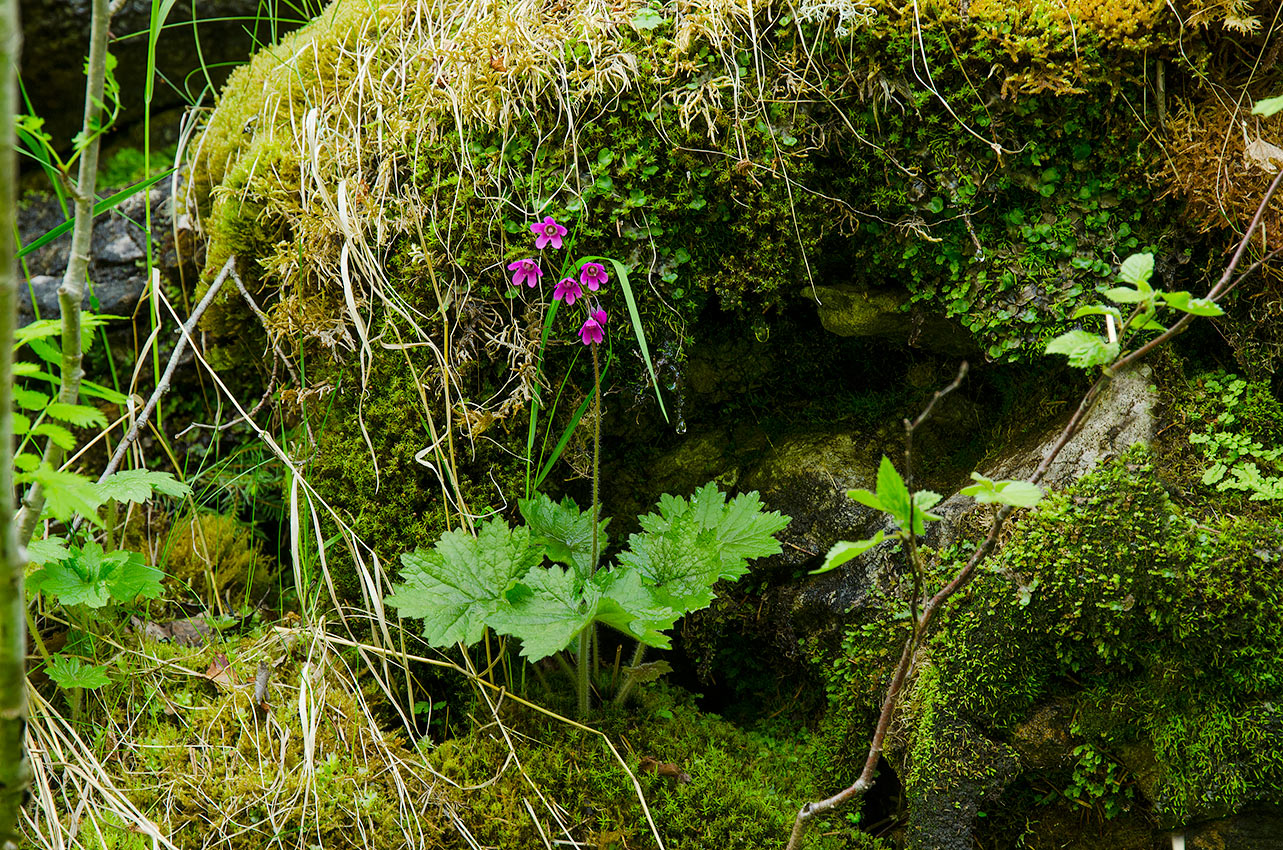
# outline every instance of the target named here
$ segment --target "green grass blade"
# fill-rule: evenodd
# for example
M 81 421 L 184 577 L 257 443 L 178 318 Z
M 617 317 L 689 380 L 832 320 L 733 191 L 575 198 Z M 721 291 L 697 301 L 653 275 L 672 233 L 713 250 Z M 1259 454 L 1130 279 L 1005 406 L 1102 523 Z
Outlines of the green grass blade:
M 168 16 L 177 0 L 153 0 L 149 25 L 147 62 L 144 97 L 145 109 L 149 109 L 153 97 L 155 76 L 156 54 L 156 48 L 160 33 Z
M 20 127 L 16 131 L 19 138 L 31 157 L 36 160 L 44 171 L 59 203 L 64 219 L 69 217 L 68 199 L 60 178 L 60 173 L 49 157 L 47 149 L 40 139 Z
M 97 202 L 94 207 L 94 215 L 96 216 L 115 208 L 129 198 L 149 188 L 172 174 L 174 169 L 171 168 Z M 66 221 L 19 249 L 16 257 L 21 258 L 52 242 L 72 229 L 75 221 Z
M 534 484 L 534 490 L 538 489 L 560 457 L 578 425 L 598 391 L 600 387 L 594 386 L 592 391 L 588 394 L 575 411 L 571 419 L 554 448 L 551 455 L 536 478 Z M 608 357 L 607 362 L 602 370 L 602 376 L 603 380 L 613 361 L 613 354 Z
M 666 423 L 669 419 L 660 391 L 656 373 L 652 362 L 633 291 L 630 285 L 627 268 L 620 262 L 610 257 L 586 257 L 580 264 L 585 261 L 597 261 L 606 260 L 612 264 L 623 292 L 633 330 L 652 383 L 657 401 Z
M 530 482 L 530 474 L 533 462 L 533 452 L 537 429 L 537 423 L 541 401 L 539 389 L 539 380 L 542 375 L 544 356 L 553 321 L 560 303 L 554 300 L 546 314 L 542 331 L 537 363 L 535 380 L 533 388 L 526 448 L 526 498 L 531 498 L 538 485 Z

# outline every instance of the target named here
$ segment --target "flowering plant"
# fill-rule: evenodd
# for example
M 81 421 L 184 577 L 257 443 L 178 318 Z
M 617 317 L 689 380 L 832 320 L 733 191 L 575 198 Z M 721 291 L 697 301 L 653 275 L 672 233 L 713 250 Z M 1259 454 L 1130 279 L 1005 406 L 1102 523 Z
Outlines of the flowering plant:
M 483 523 L 475 536 L 462 531 L 448 531 L 433 548 L 402 554 L 403 581 L 387 601 L 407 616 L 423 617 L 425 637 L 436 646 L 480 642 L 487 628 L 521 639 L 523 657 L 534 661 L 561 652 L 577 640 L 577 689 L 581 716 L 588 712 L 590 669 L 598 622 L 613 627 L 639 643 L 615 700 L 621 703 L 644 674 L 640 664 L 645 646 L 668 647 L 667 631 L 681 615 L 707 606 L 713 598 L 712 585 L 720 579 L 733 579 L 747 571 L 747 559 L 780 552 L 774 536 L 789 520 L 777 513 L 764 513 L 756 492 L 739 496 L 730 501 L 711 484 L 699 490 L 690 501 L 665 495 L 657 513 L 641 517 L 642 534 L 634 534 L 615 565 L 601 564 L 608 521 L 600 519 L 601 365 L 598 348 L 606 341 L 607 312 L 601 303 L 611 279 L 606 263 L 613 267 L 642 355 L 660 396 L 625 265 L 609 258 L 584 258 L 561 267 L 544 324 L 545 343 L 559 307 L 583 310 L 578 339 L 592 353 L 593 391 L 575 413 L 555 452 L 532 484 L 537 489 L 592 401 L 594 426 L 591 507 L 584 512 L 568 497 L 559 504 L 528 486 L 527 497 L 517 502 L 525 524 L 511 529 L 502 519 Z M 568 230 L 550 215 L 530 226 L 538 250 L 562 248 Z M 508 265 L 514 287 L 537 288 L 544 271 L 535 258 L 521 258 Z M 540 399 L 532 400 L 527 452 L 532 457 Z

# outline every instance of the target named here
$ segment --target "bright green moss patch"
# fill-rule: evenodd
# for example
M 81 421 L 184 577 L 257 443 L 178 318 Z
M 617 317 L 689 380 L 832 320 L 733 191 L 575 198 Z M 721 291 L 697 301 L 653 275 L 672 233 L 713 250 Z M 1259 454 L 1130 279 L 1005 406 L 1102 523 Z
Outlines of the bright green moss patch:
M 1283 527 L 1275 517 L 1202 517 L 1197 506 L 1178 508 L 1155 473 L 1151 454 L 1137 447 L 1044 501 L 1019 521 L 1006 545 L 964 594 L 948 608 L 903 706 L 908 788 L 929 774 L 949 783 L 971 775 L 972 764 L 946 771 L 949 730 L 965 723 L 996 743 L 1029 736 L 1020 729 L 1040 707 L 1057 704 L 1056 716 L 1073 719 L 1055 734 L 1068 735 L 1062 768 L 1041 778 L 1107 818 L 1141 804 L 1162 824 L 1172 826 L 1274 800 L 1283 777 L 1283 713 L 1283 619 L 1277 585 L 1283 554 Z M 830 728 L 868 726 L 905 634 L 892 603 L 882 613 L 850 628 L 830 673 Z
M 304 652 L 308 632 L 284 630 L 194 649 L 147 642 L 147 656 L 130 654 L 121 660 L 131 675 L 101 693 L 114 723 L 129 723 L 128 741 L 100 734 L 99 754 L 118 781 L 180 848 L 201 847 L 212 833 L 231 848 L 293 846 L 301 832 L 328 848 L 439 847 L 532 847 L 555 835 L 603 847 L 653 848 L 657 846 L 638 795 L 639 786 L 665 847 L 689 850 L 746 850 L 783 843 L 799 806 L 832 791 L 806 770 L 808 743 L 799 736 L 778 739 L 750 733 L 695 708 L 692 695 L 661 685 L 649 685 L 628 712 L 604 707 L 595 724 L 615 743 L 628 769 L 621 765 L 600 736 L 502 699 L 499 726 L 484 701 L 472 703 L 458 736 L 441 740 L 407 732 L 391 714 L 381 719 L 379 688 L 344 674 L 356 656 L 334 655 L 317 645 Z M 856 834 L 843 816 L 823 822 L 812 847 L 878 850 L 884 844 Z M 252 705 L 252 677 L 260 662 L 271 669 L 266 705 Z M 277 657 L 286 634 L 286 658 Z

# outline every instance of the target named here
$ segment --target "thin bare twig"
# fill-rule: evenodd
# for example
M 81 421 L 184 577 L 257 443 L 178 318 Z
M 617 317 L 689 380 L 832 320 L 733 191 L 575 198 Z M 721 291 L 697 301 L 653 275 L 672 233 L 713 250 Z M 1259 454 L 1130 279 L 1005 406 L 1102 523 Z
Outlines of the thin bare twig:
M 128 449 L 134 443 L 145 426 L 160 399 L 169 388 L 173 374 L 199 320 L 233 270 L 235 256 L 231 255 L 228 259 L 202 299 L 198 304 L 182 328 L 180 338 L 176 344 L 161 379 L 136 420 L 118 446 L 99 479 L 100 483 L 116 470 Z
M 912 496 L 914 485 L 912 452 L 914 432 L 929 419 L 939 401 L 960 387 L 969 370 L 969 364 L 964 360 L 960 365 L 956 377 L 948 386 L 934 393 L 927 405 L 917 418 L 911 421 L 906 417 L 904 421 L 905 432 L 904 471 L 903 479 L 910 494 L 908 539 L 907 554 L 913 577 L 913 590 L 910 602 L 912 623 L 916 632 L 918 624 L 918 605 L 922 595 L 923 574 L 916 544 L 916 535 L 911 531 L 914 527 L 916 506 Z

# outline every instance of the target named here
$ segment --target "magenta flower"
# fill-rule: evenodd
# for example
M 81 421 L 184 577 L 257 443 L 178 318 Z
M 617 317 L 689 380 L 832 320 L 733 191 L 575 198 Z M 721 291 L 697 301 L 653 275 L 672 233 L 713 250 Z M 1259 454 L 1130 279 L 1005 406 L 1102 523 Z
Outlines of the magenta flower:
M 604 326 L 606 322 L 606 312 L 600 309 L 592 312 L 581 328 L 579 333 L 584 345 L 590 345 L 600 343 L 604 337 Z
M 601 285 L 607 282 L 608 276 L 601 264 L 594 262 L 585 262 L 581 268 L 580 273 L 580 281 L 591 291 L 597 291 Z
M 564 300 L 567 306 L 573 305 L 575 300 L 582 297 L 582 291 L 578 282 L 572 278 L 566 277 L 561 280 L 555 285 L 554 296 L 554 300 Z
M 557 223 L 551 216 L 547 216 L 542 222 L 538 222 L 530 226 L 531 231 L 537 236 L 536 248 L 541 250 L 551 243 L 554 249 L 562 248 L 562 238 L 568 232 L 565 227 Z
M 542 270 L 534 259 L 526 258 L 514 262 L 508 265 L 508 270 L 513 272 L 512 283 L 519 287 L 523 282 L 529 287 L 534 287 L 538 285 L 539 279 L 543 274 Z

